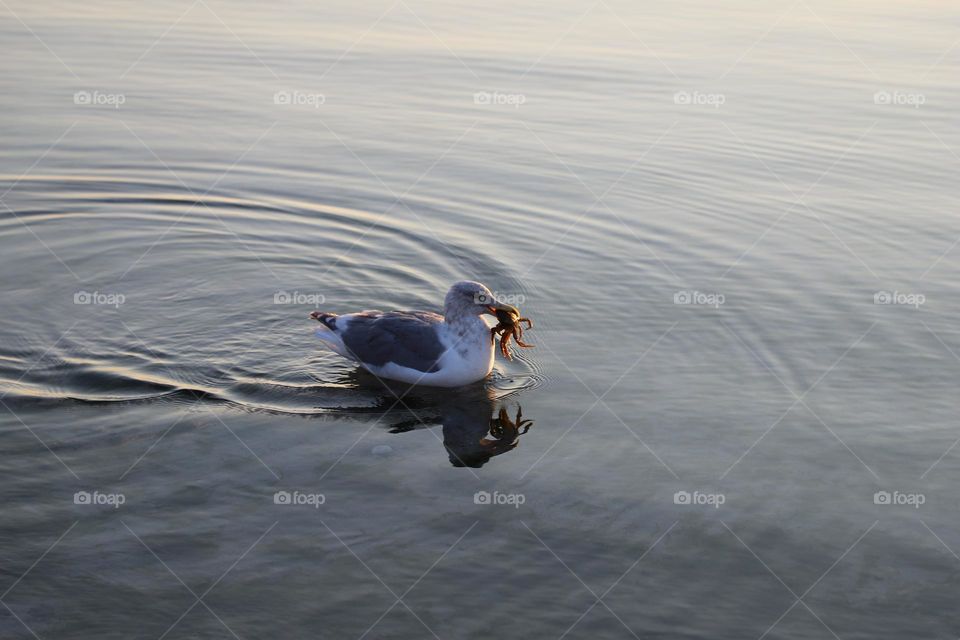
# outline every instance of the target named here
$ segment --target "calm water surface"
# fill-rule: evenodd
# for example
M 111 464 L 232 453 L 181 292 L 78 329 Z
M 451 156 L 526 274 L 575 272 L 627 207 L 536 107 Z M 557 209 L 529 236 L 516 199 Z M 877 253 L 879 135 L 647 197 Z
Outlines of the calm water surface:
M 0 317 L 0 637 L 46 638 L 956 638 L 960 632 L 960 458 L 956 383 L 960 369 L 960 220 L 958 216 L 960 9 L 948 3 L 709 2 L 294 2 L 276 5 L 210 0 L 145 3 L 6 1 L 0 8 L 0 254 L 2 306 Z M 451 281 L 479 279 L 533 317 L 532 348 L 497 366 L 487 383 L 452 391 L 388 387 L 320 349 L 307 316 L 312 309 L 438 308 Z

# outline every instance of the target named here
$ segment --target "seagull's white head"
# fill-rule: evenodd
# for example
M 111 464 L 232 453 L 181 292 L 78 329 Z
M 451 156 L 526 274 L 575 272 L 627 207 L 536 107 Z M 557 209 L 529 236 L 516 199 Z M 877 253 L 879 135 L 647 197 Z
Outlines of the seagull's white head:
M 444 314 L 447 321 L 468 317 L 478 317 L 483 314 L 496 315 L 497 310 L 503 310 L 519 315 L 519 311 L 515 307 L 497 301 L 493 293 L 484 285 L 478 282 L 470 281 L 461 281 L 452 285 L 445 297 Z

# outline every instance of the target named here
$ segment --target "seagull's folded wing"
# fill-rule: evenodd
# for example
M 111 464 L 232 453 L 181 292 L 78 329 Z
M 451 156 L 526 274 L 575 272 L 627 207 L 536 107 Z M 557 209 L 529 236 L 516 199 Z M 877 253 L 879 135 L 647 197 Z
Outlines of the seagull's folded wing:
M 342 330 L 337 331 L 344 344 L 354 357 L 363 364 L 378 367 L 391 363 L 426 373 L 438 371 L 438 361 L 446 348 L 441 340 L 438 329 L 442 325 L 443 317 L 434 313 L 419 311 L 399 312 L 365 311 L 338 318 L 338 326 L 345 325 Z

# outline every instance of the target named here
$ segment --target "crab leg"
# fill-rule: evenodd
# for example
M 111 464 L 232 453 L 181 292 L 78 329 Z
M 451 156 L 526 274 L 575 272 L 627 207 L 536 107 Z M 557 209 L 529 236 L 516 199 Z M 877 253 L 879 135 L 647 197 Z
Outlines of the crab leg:
M 507 360 L 512 360 L 512 357 L 508 347 L 509 342 L 513 333 L 510 329 L 507 329 L 501 336 L 500 346 L 501 352 Z

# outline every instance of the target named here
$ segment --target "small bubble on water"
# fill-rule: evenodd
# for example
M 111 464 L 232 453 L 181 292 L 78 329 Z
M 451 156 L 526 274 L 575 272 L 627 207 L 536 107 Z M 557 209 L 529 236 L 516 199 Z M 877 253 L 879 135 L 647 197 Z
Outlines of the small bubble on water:
M 388 445 L 378 445 L 374 447 L 373 446 L 372 451 L 373 455 L 379 456 L 383 456 L 390 455 L 393 451 L 392 447 Z

